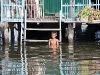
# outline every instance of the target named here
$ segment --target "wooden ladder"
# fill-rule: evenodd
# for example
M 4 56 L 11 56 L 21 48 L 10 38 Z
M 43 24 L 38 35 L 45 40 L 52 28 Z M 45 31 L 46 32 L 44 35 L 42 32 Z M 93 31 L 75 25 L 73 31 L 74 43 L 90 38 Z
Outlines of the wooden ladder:
M 61 18 L 59 21 L 59 28 L 53 29 L 55 28 L 50 29 L 52 28 L 47 29 L 49 28 L 27 28 L 26 19 L 25 17 L 25 21 L 24 34 L 24 42 L 48 42 L 48 40 L 34 40 L 26 39 L 26 31 L 28 30 L 32 30 L 45 31 L 59 31 L 59 42 L 62 42 L 62 38 L 61 29 Z

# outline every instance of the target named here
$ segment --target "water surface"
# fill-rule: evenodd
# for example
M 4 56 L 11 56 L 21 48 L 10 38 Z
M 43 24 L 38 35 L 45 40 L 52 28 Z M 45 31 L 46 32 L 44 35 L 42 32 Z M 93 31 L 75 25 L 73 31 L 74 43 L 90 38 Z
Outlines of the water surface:
M 47 43 L 46 44 L 44 43 L 41 44 L 37 43 L 29 44 L 25 46 L 16 46 L 18 45 L 12 46 L 14 45 L 8 46 L 0 46 L 0 65 L 0 75 L 100 75 L 100 43 L 94 42 L 76 42 L 74 46 L 75 47 L 70 46 L 66 43 L 61 44 L 58 49 L 54 49 L 48 48 Z

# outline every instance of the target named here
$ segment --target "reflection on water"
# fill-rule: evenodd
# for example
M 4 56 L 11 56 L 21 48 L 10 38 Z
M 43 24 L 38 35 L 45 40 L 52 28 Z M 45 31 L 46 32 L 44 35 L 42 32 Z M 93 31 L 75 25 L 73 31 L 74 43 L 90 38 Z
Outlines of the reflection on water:
M 37 45 L 19 46 L 0 46 L 0 60 L 1 58 L 0 65 L 0 75 L 100 75 L 100 50 L 99 43 L 86 43 L 88 42 L 82 43 L 84 42 L 80 43 L 78 42 L 77 44 L 76 42 L 74 46 L 65 44 L 62 44 L 58 47 L 60 48 L 48 48 L 48 46 L 46 45 Z

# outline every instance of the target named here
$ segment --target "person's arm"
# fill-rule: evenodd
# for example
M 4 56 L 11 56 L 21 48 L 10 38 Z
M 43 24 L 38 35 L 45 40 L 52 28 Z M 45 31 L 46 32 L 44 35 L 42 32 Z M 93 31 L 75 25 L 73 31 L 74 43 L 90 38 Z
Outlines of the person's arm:
M 59 45 L 59 40 L 57 38 L 57 48 Z
M 48 44 L 50 47 L 50 40 L 49 38 Z

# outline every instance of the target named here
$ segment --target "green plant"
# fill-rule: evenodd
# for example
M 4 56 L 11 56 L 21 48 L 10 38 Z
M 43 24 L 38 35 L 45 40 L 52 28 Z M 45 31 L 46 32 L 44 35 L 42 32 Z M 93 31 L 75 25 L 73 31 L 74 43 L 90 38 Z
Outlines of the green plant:
M 77 17 L 81 18 L 79 19 L 88 18 L 89 23 L 90 22 L 93 22 L 93 20 L 97 20 L 100 19 L 100 11 L 90 7 L 87 6 L 81 10 Z

